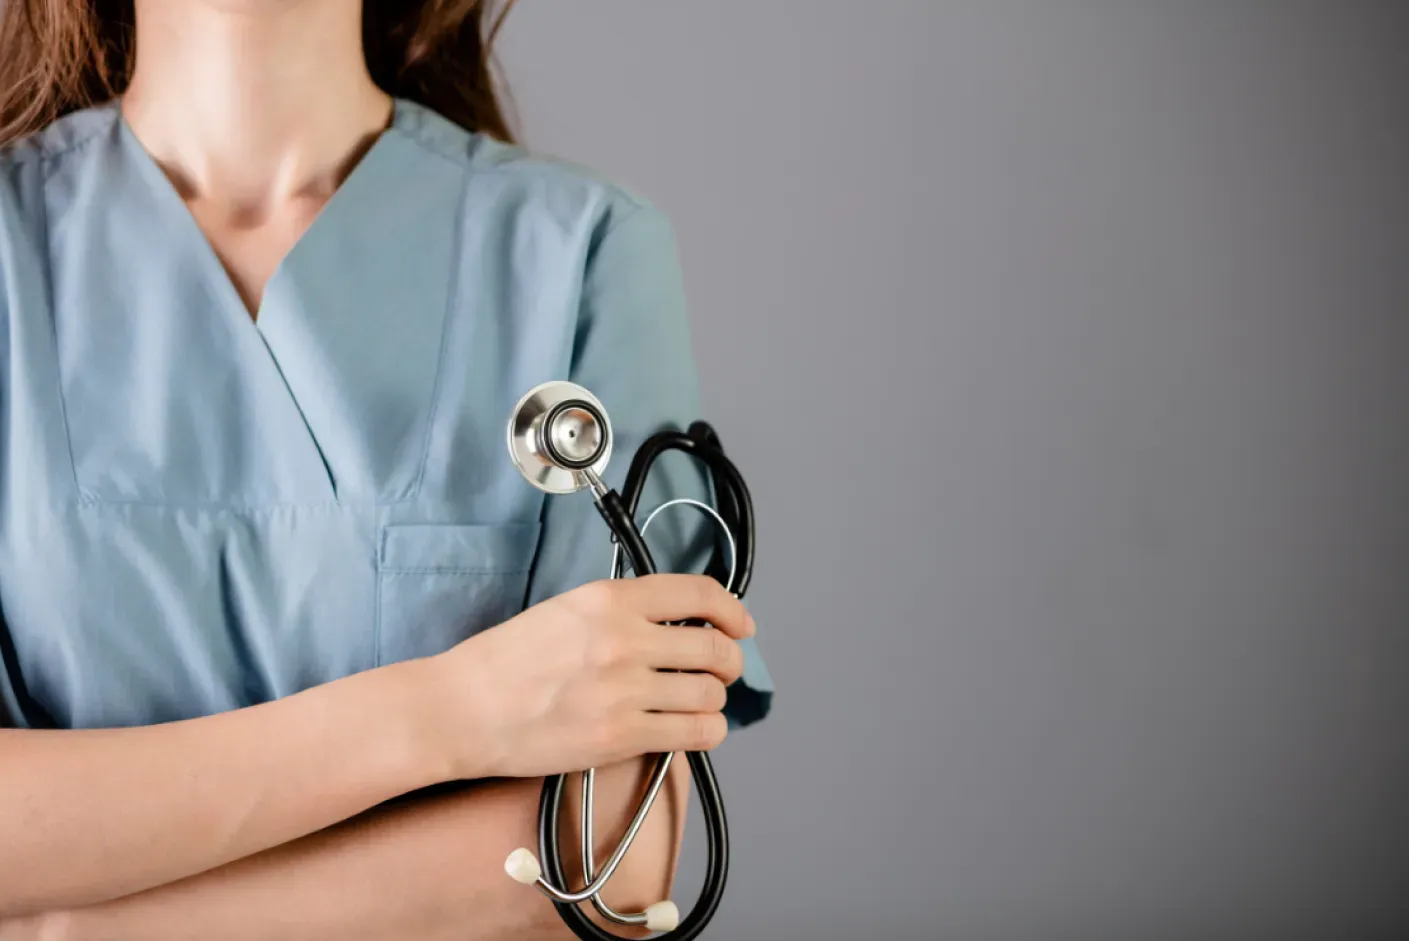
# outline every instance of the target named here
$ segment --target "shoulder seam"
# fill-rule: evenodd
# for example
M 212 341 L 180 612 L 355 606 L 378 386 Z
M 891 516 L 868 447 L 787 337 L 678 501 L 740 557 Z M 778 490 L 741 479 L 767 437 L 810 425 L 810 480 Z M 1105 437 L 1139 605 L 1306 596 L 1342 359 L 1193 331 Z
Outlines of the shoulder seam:
M 471 163 L 467 154 L 461 155 L 451 152 L 429 140 L 423 135 L 414 133 L 405 128 L 393 126 L 388 131 L 397 133 L 405 139 L 437 157 L 450 163 L 463 170 L 471 169 Z
M 601 242 L 605 242 L 616 232 L 630 222 L 648 214 L 650 210 L 649 205 L 613 185 L 610 187 L 617 191 L 627 202 L 630 209 L 611 221 L 601 235 Z
M 398 133 L 409 142 L 467 172 L 477 176 L 510 176 L 531 173 L 536 170 L 568 175 L 579 174 L 585 182 L 594 183 L 631 206 L 632 210 L 622 221 L 651 206 L 650 202 L 618 183 L 584 167 L 576 167 L 569 162 L 523 150 L 523 160 L 501 164 L 477 165 L 473 156 L 480 147 L 478 132 L 468 132 L 474 139 L 472 145 L 463 151 L 446 147 L 429 135 L 420 133 L 414 128 L 393 126 L 387 130 Z

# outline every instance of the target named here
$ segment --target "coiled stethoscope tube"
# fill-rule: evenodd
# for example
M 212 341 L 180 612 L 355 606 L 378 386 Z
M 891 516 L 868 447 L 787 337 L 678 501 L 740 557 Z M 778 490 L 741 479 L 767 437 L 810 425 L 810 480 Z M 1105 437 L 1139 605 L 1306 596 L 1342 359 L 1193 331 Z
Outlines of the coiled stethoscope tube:
M 568 382 L 549 382 L 530 390 L 512 411 L 508 427 L 508 447 L 514 463 L 531 484 L 549 493 L 563 494 L 591 488 L 597 508 L 614 536 L 612 578 L 621 576 L 622 552 L 637 576 L 656 573 L 656 566 L 642 535 L 656 515 L 672 505 L 690 505 L 710 516 L 725 533 L 729 549 L 727 565 L 718 543 L 706 572 L 741 598 L 750 581 L 753 559 L 753 508 L 748 489 L 708 423 L 694 422 L 687 433 L 664 430 L 650 437 L 635 453 L 620 494 L 611 490 L 600 480 L 612 447 L 611 426 L 601 403 L 584 388 Z M 569 928 L 583 941 L 617 941 L 616 937 L 595 924 L 578 906 L 588 899 L 607 921 L 667 932 L 660 941 L 690 941 L 700 935 L 718 909 L 726 883 L 729 857 L 727 821 L 718 783 L 707 753 L 686 753 L 694 784 L 699 794 L 707 833 L 707 855 L 704 887 L 694 907 L 682 921 L 670 900 L 655 903 L 642 913 L 623 914 L 612 911 L 599 896 L 635 838 L 664 783 L 674 755 L 658 756 L 646 793 L 619 843 L 599 872 L 594 870 L 592 825 L 594 770 L 583 774 L 582 849 L 584 889 L 568 892 L 558 839 L 561 802 L 566 775 L 546 778 L 539 809 L 539 858 L 526 849 L 516 850 L 506 862 L 506 870 L 518 881 L 535 886 L 552 901 Z M 702 461 L 711 473 L 716 508 L 690 499 L 674 500 L 657 508 L 640 528 L 634 522 L 645 481 L 655 461 L 669 450 L 680 450 Z

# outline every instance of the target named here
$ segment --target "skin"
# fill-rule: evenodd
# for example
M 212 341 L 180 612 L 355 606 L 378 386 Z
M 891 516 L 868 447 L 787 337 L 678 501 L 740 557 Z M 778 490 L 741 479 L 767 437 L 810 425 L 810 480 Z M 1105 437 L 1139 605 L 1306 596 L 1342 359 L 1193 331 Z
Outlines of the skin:
M 0 805 L 12 811 L 0 816 L 0 908 L 7 916 L 0 938 L 190 938 L 196 925 L 200 936 L 260 937 L 477 938 L 568 938 L 548 907 L 496 870 L 511 848 L 531 844 L 539 775 L 591 767 L 608 768 L 601 799 L 621 821 L 639 789 L 643 754 L 712 749 L 725 738 L 724 690 L 743 670 L 738 641 L 756 630 L 742 604 L 711 579 L 690 575 L 659 575 L 634 580 L 590 583 L 539 605 L 434 657 L 378 668 L 260 706 L 159 726 L 109 730 L 0 731 Z M 677 798 L 669 821 L 655 823 L 606 898 L 615 908 L 641 908 L 664 895 L 677 851 L 683 806 Z M 382 803 L 441 781 L 482 781 L 452 795 L 381 808 Z M 716 628 L 671 627 L 658 622 L 700 617 Z
M 0 941 L 220 939 L 560 939 L 572 937 L 543 898 L 504 876 L 503 859 L 515 847 L 536 845 L 536 807 L 543 776 L 598 766 L 598 854 L 605 857 L 636 805 L 652 753 L 712 749 L 724 739 L 725 687 L 742 673 L 741 640 L 756 629 L 739 601 L 702 576 L 662 575 L 636 580 L 593 583 L 546 602 L 438 656 L 382 667 L 274 702 L 215 716 L 137 729 L 0 732 Z M 360 52 L 360 7 L 346 0 L 137 0 L 138 64 L 122 109 L 134 132 L 175 183 L 255 318 L 265 282 L 389 119 L 391 101 L 370 81 Z M 667 790 L 604 896 L 618 910 L 638 911 L 669 894 L 683 829 L 689 777 L 678 761 Z M 575 827 L 562 839 L 569 873 L 577 870 Z M 698 617 L 715 626 L 685 629 L 662 622 Z M 577 820 L 576 787 L 569 787 L 568 823 Z

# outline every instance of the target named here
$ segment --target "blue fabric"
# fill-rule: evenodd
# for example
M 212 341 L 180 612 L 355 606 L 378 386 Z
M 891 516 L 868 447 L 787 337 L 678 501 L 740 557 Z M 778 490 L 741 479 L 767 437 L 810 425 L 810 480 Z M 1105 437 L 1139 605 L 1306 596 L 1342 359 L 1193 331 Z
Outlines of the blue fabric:
M 547 497 L 523 482 L 505 452 L 505 422 L 518 397 L 538 382 L 569 377 L 593 390 L 609 410 L 618 439 L 607 481 L 619 485 L 635 447 L 652 431 L 701 417 L 675 243 L 667 220 L 652 205 L 579 169 L 467 133 L 420 105 L 400 100 L 391 123 L 275 273 L 254 322 L 181 199 L 112 104 L 77 113 L 0 152 L 0 708 L 14 727 L 107 727 L 156 723 L 249 706 L 382 664 L 437 653 L 538 601 L 608 573 L 610 543 L 587 494 Z M 696 522 L 687 511 L 664 518 L 648 539 L 664 567 L 698 568 Z M 741 726 L 766 714 L 773 684 L 755 645 L 748 643 L 746 679 L 731 696 L 730 722 Z M 674 454 L 660 465 L 643 509 L 676 495 L 705 496 L 706 482 L 688 458 Z

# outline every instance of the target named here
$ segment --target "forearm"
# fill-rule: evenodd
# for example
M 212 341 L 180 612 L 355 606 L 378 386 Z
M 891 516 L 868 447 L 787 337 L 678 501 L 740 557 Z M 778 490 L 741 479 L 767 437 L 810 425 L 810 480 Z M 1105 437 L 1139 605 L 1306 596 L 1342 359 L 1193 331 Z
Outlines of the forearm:
M 399 794 L 433 783 L 441 770 L 419 740 L 416 666 L 405 664 L 351 677 L 279 701 L 211 717 L 142 728 L 74 731 L 0 731 L 0 917 L 90 904 L 164 885 L 319 831 Z
M 511 938 L 527 941 L 555 941 L 571 937 L 548 901 L 537 892 L 512 882 L 503 872 L 503 860 L 516 846 L 535 846 L 539 780 L 486 781 L 463 791 L 381 808 L 304 839 L 168 886 L 50 918 L 42 936 L 70 941 L 238 941 L 323 941 L 489 941 Z M 603 897 L 618 910 L 639 910 L 668 894 L 684 823 L 688 778 L 677 771 Z M 619 835 L 643 788 L 645 762 L 634 761 L 598 772 L 597 813 L 602 845 Z M 576 842 L 565 835 L 564 850 Z

